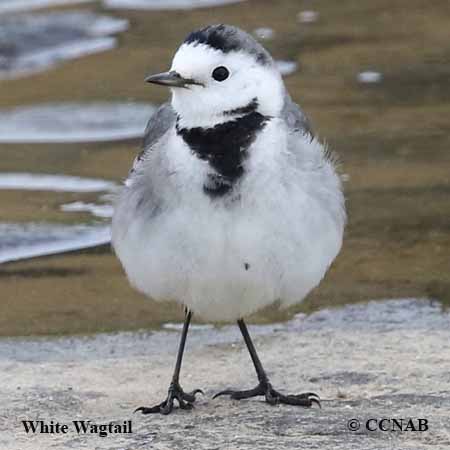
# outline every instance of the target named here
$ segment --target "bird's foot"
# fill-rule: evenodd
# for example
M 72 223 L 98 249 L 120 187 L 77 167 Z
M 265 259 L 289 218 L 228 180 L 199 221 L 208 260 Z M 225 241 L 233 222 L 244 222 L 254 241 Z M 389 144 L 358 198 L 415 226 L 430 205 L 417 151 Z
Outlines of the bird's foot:
M 316 404 L 321 407 L 319 395 L 309 392 L 294 395 L 283 395 L 274 389 L 269 382 L 262 381 L 255 388 L 248 390 L 242 390 L 242 391 L 227 389 L 215 394 L 213 398 L 224 395 L 229 395 L 231 399 L 238 400 L 259 396 L 264 396 L 266 402 L 272 405 L 280 404 L 286 404 L 306 407 L 310 407 Z
M 162 402 L 152 407 L 141 407 L 137 408 L 134 412 L 140 412 L 143 414 L 150 414 L 159 413 L 165 415 L 171 413 L 174 407 L 174 400 L 177 399 L 180 409 L 189 410 L 193 408 L 195 400 L 195 395 L 198 393 L 204 394 L 202 390 L 196 389 L 189 393 L 185 393 L 179 384 L 172 382 L 168 390 L 168 394 L 167 399 Z

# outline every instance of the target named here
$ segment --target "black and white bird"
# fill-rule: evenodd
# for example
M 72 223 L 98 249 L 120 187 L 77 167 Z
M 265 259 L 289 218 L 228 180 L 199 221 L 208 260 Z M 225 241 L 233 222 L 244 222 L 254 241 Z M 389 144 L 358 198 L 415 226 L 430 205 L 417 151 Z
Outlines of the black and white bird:
M 319 402 L 318 396 L 311 393 L 284 396 L 272 387 L 255 350 L 244 321 L 246 316 L 276 301 L 286 306 L 298 303 L 319 283 L 341 248 L 346 217 L 340 179 L 327 150 L 314 136 L 302 111 L 291 99 L 270 54 L 248 34 L 233 26 L 213 25 L 189 34 L 174 56 L 170 71 L 147 77 L 148 82 L 168 86 L 172 93 L 171 101 L 163 105 L 150 120 L 145 133 L 144 150 L 136 160 L 116 203 L 113 221 L 113 245 L 132 286 L 153 299 L 160 301 L 176 301 L 185 306 L 186 315 L 174 373 L 166 400 L 155 406 L 138 408 L 143 414 L 172 412 L 175 398 L 182 409 L 191 409 L 198 390 L 187 394 L 178 382 L 186 337 L 192 314 L 211 321 L 237 321 L 257 372 L 259 382 L 256 388 L 242 391 L 225 390 L 216 395 L 228 394 L 235 400 L 262 395 L 269 404 L 284 403 L 308 407 Z

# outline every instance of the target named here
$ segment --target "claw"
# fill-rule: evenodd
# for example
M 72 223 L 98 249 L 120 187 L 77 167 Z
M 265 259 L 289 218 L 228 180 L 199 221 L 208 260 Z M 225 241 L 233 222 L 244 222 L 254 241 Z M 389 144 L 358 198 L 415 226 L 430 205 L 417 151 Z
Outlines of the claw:
M 160 413 L 161 411 L 162 404 L 160 404 L 153 407 L 139 407 L 135 409 L 134 413 L 139 412 L 140 412 L 145 415 L 148 414 L 156 413 Z
M 139 412 L 143 414 L 150 414 L 159 413 L 165 415 L 171 413 L 174 407 L 174 402 L 175 398 L 178 401 L 180 409 L 186 410 L 190 410 L 194 407 L 193 403 L 195 402 L 195 395 L 199 393 L 204 394 L 201 389 L 196 389 L 189 393 L 185 393 L 182 389 L 178 384 L 173 384 L 169 387 L 167 399 L 159 404 L 152 407 L 140 407 L 135 410 L 134 413 Z
M 213 400 L 214 399 L 220 396 L 225 395 L 231 395 L 236 391 L 228 390 L 224 390 L 222 391 L 221 391 L 217 393 L 213 396 Z
M 300 394 L 300 396 L 304 396 L 310 398 L 308 397 L 313 397 L 317 398 L 317 399 L 320 403 L 320 399 L 319 395 L 316 394 L 312 392 L 308 392 L 306 393 Z

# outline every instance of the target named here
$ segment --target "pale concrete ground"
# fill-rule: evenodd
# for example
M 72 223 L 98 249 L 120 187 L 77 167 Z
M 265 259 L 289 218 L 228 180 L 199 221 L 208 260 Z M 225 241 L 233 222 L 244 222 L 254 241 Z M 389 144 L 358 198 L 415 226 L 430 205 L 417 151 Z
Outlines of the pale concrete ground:
M 255 377 L 249 358 L 235 327 L 216 329 L 195 329 L 190 333 L 181 384 L 188 390 L 201 386 L 207 393 L 190 412 L 176 410 L 171 416 L 144 416 L 131 414 L 135 407 L 160 401 L 165 394 L 172 371 L 179 332 L 123 333 L 90 337 L 28 340 L 6 339 L 0 341 L 0 430 L 0 448 L 5 450 L 86 449 L 295 449 L 445 449 L 450 447 L 450 314 L 428 301 L 401 300 L 349 306 L 342 309 L 320 311 L 307 317 L 300 316 L 287 323 L 250 328 L 258 349 L 275 387 L 292 393 L 311 390 L 321 395 L 323 409 L 305 409 L 283 405 L 272 407 L 256 399 L 237 402 L 225 398 L 211 400 L 212 394 L 226 387 L 254 387 Z M 65 435 L 26 435 L 19 421 L 41 419 L 69 423 L 73 420 L 88 419 L 100 423 L 133 419 L 133 435 L 111 435 L 105 438 L 94 435 L 78 435 L 73 430 Z M 369 432 L 363 429 L 367 418 L 428 418 L 429 430 L 422 432 Z M 347 422 L 355 417 L 364 425 L 359 432 L 348 432 Z

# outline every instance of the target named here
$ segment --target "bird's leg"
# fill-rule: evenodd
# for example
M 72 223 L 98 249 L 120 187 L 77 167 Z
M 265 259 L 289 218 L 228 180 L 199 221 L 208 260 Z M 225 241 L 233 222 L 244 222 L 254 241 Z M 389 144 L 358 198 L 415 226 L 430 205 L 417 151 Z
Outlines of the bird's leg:
M 181 409 L 192 409 L 196 393 L 203 393 L 203 390 L 197 389 L 189 393 L 184 392 L 179 383 L 179 378 L 188 329 L 192 315 L 192 313 L 186 309 L 185 319 L 178 351 L 176 363 L 171 383 L 168 390 L 168 394 L 166 400 L 165 400 L 159 404 L 152 407 L 140 407 L 135 410 L 135 412 L 140 412 L 144 414 L 160 413 L 166 415 L 170 413 L 173 409 L 175 399 L 177 400 Z
M 241 390 L 243 391 L 228 389 L 217 393 L 214 398 L 223 395 L 230 395 L 231 399 L 239 400 L 259 396 L 264 396 L 267 403 L 273 405 L 281 403 L 306 407 L 311 407 L 315 402 L 320 408 L 320 400 L 317 394 L 309 392 L 292 395 L 285 395 L 278 392 L 273 388 L 262 365 L 252 341 L 245 323 L 241 318 L 237 322 L 251 357 L 258 377 L 259 383 L 255 388 L 248 390 Z

